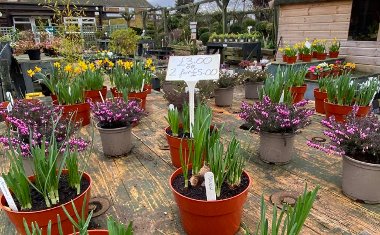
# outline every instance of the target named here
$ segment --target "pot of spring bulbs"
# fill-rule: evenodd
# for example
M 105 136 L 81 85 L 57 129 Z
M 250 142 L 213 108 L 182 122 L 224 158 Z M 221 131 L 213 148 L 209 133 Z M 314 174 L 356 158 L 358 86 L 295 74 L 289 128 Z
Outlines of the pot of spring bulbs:
M 182 224 L 187 234 L 217 234 L 221 235 L 234 234 L 239 230 L 243 206 L 247 198 L 249 188 L 251 183 L 251 179 L 243 169 L 245 164 L 245 158 L 242 154 L 240 144 L 234 136 L 225 150 L 220 138 L 220 131 L 211 130 L 205 127 L 209 126 L 212 118 L 208 115 L 203 118 L 196 120 L 193 127 L 193 139 L 188 141 L 188 149 L 195 149 L 186 153 L 190 156 L 183 156 L 180 151 L 181 163 L 182 167 L 176 170 L 169 179 L 169 183 L 176 202 L 178 206 Z M 205 176 L 209 177 L 211 171 L 215 177 L 206 179 L 215 184 L 215 198 L 211 198 L 207 199 L 205 185 Z

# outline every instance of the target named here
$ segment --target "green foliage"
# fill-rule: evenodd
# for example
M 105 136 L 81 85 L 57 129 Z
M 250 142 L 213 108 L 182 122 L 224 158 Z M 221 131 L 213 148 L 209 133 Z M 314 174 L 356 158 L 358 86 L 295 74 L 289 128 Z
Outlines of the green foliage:
M 289 66 L 291 67 L 287 67 L 284 72 L 284 75 L 287 80 L 286 79 L 287 86 L 291 87 L 298 86 L 303 86 L 305 83 L 305 77 L 307 73 L 307 68 L 305 67 L 301 67 Z
M 110 50 L 116 53 L 123 55 L 134 55 L 136 50 L 137 42 L 139 38 L 134 30 L 130 28 L 127 29 L 117 30 L 113 32 L 110 36 L 111 38 L 109 48 L 110 46 Z
M 55 88 L 55 92 L 57 96 L 59 104 L 64 105 L 68 105 L 79 104 L 84 102 L 84 94 L 83 89 L 80 83 L 80 80 L 76 79 L 75 81 L 70 81 L 67 79 L 63 80 L 61 80 L 57 83 Z
M 249 32 L 247 30 L 248 26 L 252 26 L 252 30 L 255 26 L 256 25 L 256 21 L 254 19 L 250 18 L 246 18 L 244 19 L 242 25 L 243 23 L 243 30 L 244 28 L 245 32 Z
M 172 132 L 173 136 L 178 136 L 179 130 L 179 120 L 180 116 L 177 107 L 173 107 L 169 106 L 167 118 L 166 116 L 165 118 L 169 125 Z
M 347 105 L 351 106 L 355 102 L 354 100 L 356 87 L 352 81 L 349 73 L 346 75 L 342 75 L 339 77 L 335 79 L 331 79 L 327 84 L 326 90 L 327 90 L 328 101 L 331 103 L 341 105 Z
M 221 23 L 219 22 L 221 21 L 217 21 L 213 23 L 212 22 L 211 28 L 211 32 L 214 32 L 218 34 L 222 34 L 223 32 L 223 28 Z
M 77 230 L 79 234 L 80 235 L 87 235 L 87 232 L 90 221 L 92 217 L 93 211 L 91 210 L 87 216 L 86 213 L 86 207 L 87 193 L 84 197 L 84 198 L 81 210 L 81 214 L 79 214 L 73 201 L 71 201 L 71 205 L 74 212 L 76 218 L 74 219 L 63 205 L 61 206 L 65 214 L 73 226 L 73 234 L 76 234 Z
M 230 26 L 230 31 L 228 32 L 237 34 L 239 33 L 243 33 L 244 30 L 241 24 L 237 23 L 232 24 Z
M 280 234 L 287 235 L 296 235 L 300 234 L 302 228 L 309 214 L 313 204 L 316 198 L 319 187 L 318 185 L 313 191 L 307 191 L 307 184 L 303 193 L 299 198 L 298 198 L 294 207 L 284 204 L 279 217 L 277 214 L 277 208 L 274 204 L 273 210 L 272 223 L 271 227 L 271 231 L 269 231 L 269 222 L 266 216 L 267 208 L 265 204 L 263 195 L 261 198 L 261 212 L 260 221 L 256 230 L 255 235 L 276 235 Z M 250 235 L 249 231 L 246 231 L 246 235 Z
M 127 227 L 123 224 L 119 222 L 116 222 L 110 215 L 107 220 L 107 227 L 109 235 L 133 235 L 133 231 L 132 228 L 133 224 L 131 221 L 128 225 L 128 227 Z
M 209 40 L 211 33 L 209 32 L 204 32 L 206 33 L 201 34 L 199 38 L 202 42 L 204 46 L 205 45 L 206 45 Z
M 272 102 L 276 103 L 280 103 L 280 100 L 281 101 L 287 104 L 291 104 L 292 102 L 292 98 L 291 93 L 288 86 L 286 86 L 286 82 L 285 73 L 279 66 L 276 73 L 277 74 L 273 77 L 267 78 L 264 83 L 264 87 L 259 91 L 260 100 L 262 100 L 264 96 L 268 96 L 271 100 Z
M 197 30 L 199 37 L 204 33 L 209 32 L 210 32 L 209 28 L 207 27 L 199 27 Z

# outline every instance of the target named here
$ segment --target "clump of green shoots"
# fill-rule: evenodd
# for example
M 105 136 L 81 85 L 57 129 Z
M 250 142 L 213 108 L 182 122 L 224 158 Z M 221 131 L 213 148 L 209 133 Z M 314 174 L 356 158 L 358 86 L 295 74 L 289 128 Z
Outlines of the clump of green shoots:
M 188 103 L 185 103 L 183 106 L 181 114 L 182 125 L 183 129 L 183 133 L 190 133 L 190 122 L 189 107 Z
M 239 186 L 241 182 L 241 178 L 245 164 L 245 159 L 242 153 L 241 145 L 239 141 L 237 140 L 235 136 L 234 135 L 228 146 L 225 158 L 227 158 L 227 168 L 228 170 L 226 178 L 227 182 L 230 186 L 231 187 L 235 187 Z
M 319 91 L 322 92 L 326 92 L 327 88 L 327 86 L 330 80 L 332 80 L 332 78 L 330 77 L 322 77 L 324 78 L 320 78 L 318 79 L 318 83 Z
M 265 80 L 263 88 L 259 91 L 259 97 L 261 101 L 265 97 L 263 96 L 268 96 L 271 100 L 271 101 L 276 103 L 280 103 L 281 101 L 287 104 L 291 104 L 292 102 L 292 98 L 290 90 L 288 85 L 286 85 L 286 71 L 281 69 L 280 67 L 279 67 L 276 72 L 275 76 L 269 78 Z
M 175 108 L 174 105 L 170 104 L 169 107 L 168 112 L 168 116 L 166 117 L 165 118 L 169 125 L 172 132 L 173 136 L 178 136 L 179 132 L 179 128 L 180 128 L 179 124 L 180 118 L 179 112 L 176 106 Z
M 131 235 L 133 234 L 133 230 L 132 229 L 133 224 L 131 221 L 128 225 L 128 227 L 127 227 L 123 224 L 119 222 L 117 222 L 110 216 L 109 218 L 108 216 L 107 223 L 108 233 L 111 235 Z
M 271 231 L 269 229 L 269 222 L 266 216 L 267 207 L 266 207 L 263 195 L 261 198 L 261 214 L 260 221 L 254 234 L 257 235 L 276 235 L 280 234 L 285 235 L 297 235 L 300 233 L 305 221 L 309 214 L 313 204 L 316 198 L 319 187 L 319 185 L 311 191 L 307 191 L 307 186 L 306 184 L 303 194 L 298 198 L 294 207 L 284 204 L 282 208 L 281 212 L 279 216 L 277 214 L 277 207 L 278 206 L 274 205 L 272 220 Z M 246 235 L 250 235 L 249 231 L 246 229 Z
M 70 187 L 76 189 L 77 195 L 81 194 L 80 193 L 81 187 L 81 181 L 83 173 L 83 171 L 79 171 L 78 155 L 79 155 L 78 151 L 76 150 L 72 152 L 70 151 L 65 151 L 64 155 L 68 155 L 65 157 L 66 161 L 66 166 L 68 170 L 68 182 Z
M 305 83 L 305 79 L 307 72 L 307 68 L 305 67 L 297 67 L 293 65 L 288 68 L 286 68 L 284 72 L 284 76 L 286 80 L 287 86 L 292 87 L 299 86 L 303 86 Z
M 220 197 L 222 185 L 226 178 L 228 170 L 227 168 L 228 164 L 228 158 L 224 156 L 224 148 L 223 144 L 219 141 L 217 141 L 211 148 L 209 152 L 208 159 L 208 164 L 212 173 L 214 174 L 215 189 L 216 197 Z

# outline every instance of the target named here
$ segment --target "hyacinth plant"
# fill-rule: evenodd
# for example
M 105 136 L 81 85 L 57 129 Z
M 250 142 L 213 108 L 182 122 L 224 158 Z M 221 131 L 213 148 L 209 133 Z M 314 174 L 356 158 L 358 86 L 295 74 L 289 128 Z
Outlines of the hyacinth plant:
M 75 190 L 78 196 L 81 190 L 80 182 L 82 177 L 83 171 L 79 171 L 78 160 L 79 155 L 77 149 L 71 150 L 69 145 L 63 145 L 59 146 L 54 133 L 59 122 L 51 122 L 52 128 L 49 140 L 43 136 L 41 143 L 37 145 L 30 144 L 30 156 L 33 161 L 32 167 L 34 172 L 35 180 L 31 181 L 27 176 L 22 161 L 22 150 L 17 144 L 13 144 L 11 140 L 8 140 L 9 148 L 6 152 L 6 156 L 10 158 L 10 168 L 8 173 L 2 175 L 5 181 L 19 203 L 22 210 L 28 210 L 32 209 L 31 190 L 33 187 L 44 199 L 45 204 L 48 208 L 56 205 L 60 203 L 59 192 L 59 184 L 63 169 L 65 168 L 68 170 L 69 186 Z M 67 130 L 65 143 L 69 141 L 67 133 L 70 133 L 70 125 Z M 29 143 L 32 143 L 33 134 L 31 132 Z M 58 158 L 62 159 L 60 164 Z
M 98 122 L 98 127 L 109 129 L 128 127 L 134 123 L 140 121 L 143 116 L 144 116 L 144 112 L 137 100 L 127 100 L 120 98 L 114 98 L 112 99 L 108 99 L 102 103 L 98 102 L 96 103 L 90 102 L 90 106 L 95 118 Z
M 304 127 L 310 123 L 310 117 L 313 115 L 314 111 L 310 109 L 304 108 L 308 102 L 304 100 L 296 104 L 290 105 L 283 103 L 277 103 L 272 101 L 269 96 L 264 96 L 263 100 L 255 103 L 251 105 L 245 102 L 242 103 L 241 110 L 239 116 L 248 123 L 252 126 L 253 131 L 261 132 L 278 133 L 294 133 L 298 130 Z
M 0 141 L 6 148 L 10 148 L 10 143 L 21 148 L 22 156 L 27 157 L 31 156 L 30 147 L 33 146 L 40 145 L 43 141 L 48 142 L 53 133 L 58 146 L 64 146 L 69 145 L 72 150 L 75 149 L 82 151 L 86 149 L 89 143 L 85 140 L 83 138 L 75 137 L 75 133 L 79 130 L 79 123 L 70 122 L 70 118 L 61 118 L 62 111 L 60 107 L 47 106 L 41 102 L 35 101 L 30 101 L 16 100 L 10 112 L 2 111 L 1 112 L 6 113 L 6 120 L 9 124 L 9 126 L 12 135 L 8 136 L 9 135 L 0 136 Z M 55 124 L 54 132 L 52 131 L 53 124 Z M 32 135 L 32 139 L 30 139 L 30 135 Z
M 346 122 L 342 123 L 336 121 L 334 116 L 332 116 L 328 119 L 321 121 L 322 125 L 327 128 L 323 133 L 330 139 L 330 143 L 322 143 L 315 140 L 309 140 L 308 143 L 309 146 L 323 151 L 329 154 L 345 155 L 358 161 L 376 164 L 380 164 L 380 120 L 373 114 L 369 114 L 368 116 L 360 118 L 355 116 L 359 108 L 356 104 L 351 113 L 346 118 Z

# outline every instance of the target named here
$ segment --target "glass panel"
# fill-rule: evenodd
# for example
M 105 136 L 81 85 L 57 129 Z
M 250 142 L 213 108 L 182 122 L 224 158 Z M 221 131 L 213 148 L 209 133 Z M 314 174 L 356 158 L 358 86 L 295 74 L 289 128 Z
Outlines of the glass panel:
M 380 0 L 353 0 L 351 16 L 349 31 L 349 35 L 348 40 L 366 41 L 376 41 L 378 33 L 379 28 L 380 16 Z
M 25 23 L 19 24 L 15 23 L 15 28 L 19 30 L 19 31 L 32 30 L 32 27 L 30 23 Z

